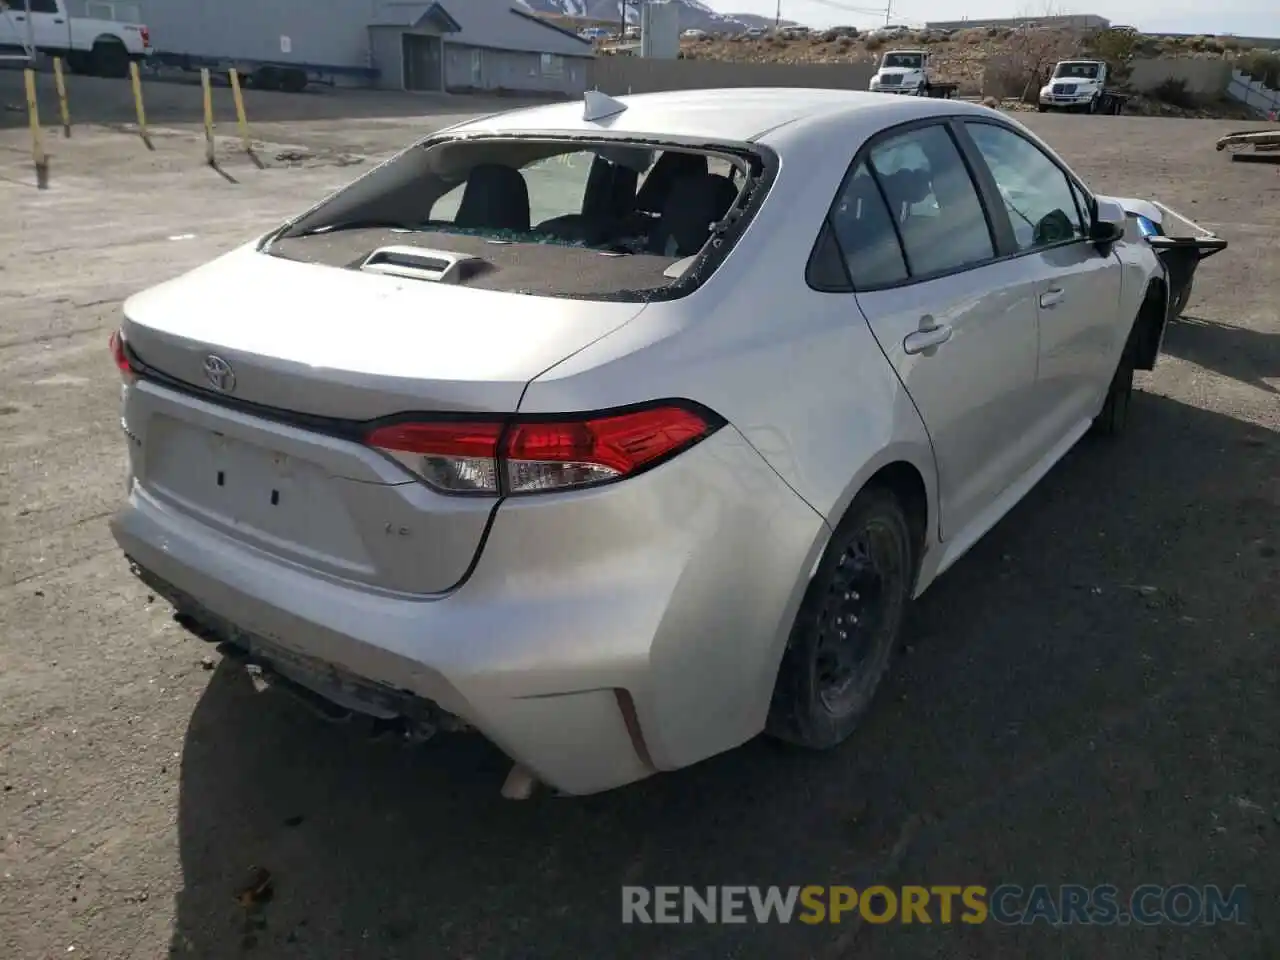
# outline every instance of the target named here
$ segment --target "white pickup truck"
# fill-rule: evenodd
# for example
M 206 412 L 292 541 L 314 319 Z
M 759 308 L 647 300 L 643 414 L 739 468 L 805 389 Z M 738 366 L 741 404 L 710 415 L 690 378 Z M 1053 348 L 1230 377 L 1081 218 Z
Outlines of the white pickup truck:
M 883 55 L 878 68 L 869 83 L 869 91 L 874 92 L 945 98 L 952 97 L 956 88 L 955 84 L 938 83 L 930 78 L 930 54 L 924 50 L 890 50 Z
M 1070 60 L 1057 63 L 1049 80 L 1039 91 L 1038 111 L 1062 110 L 1109 114 L 1119 113 L 1126 99 L 1123 95 L 1107 88 L 1108 66 L 1105 61 L 1089 60 Z
M 145 58 L 151 51 L 149 30 L 144 25 L 70 16 L 65 0 L 0 0 L 0 50 L 27 51 L 30 45 L 37 52 L 64 58 L 69 68 L 74 72 L 107 77 L 127 76 L 130 61 Z

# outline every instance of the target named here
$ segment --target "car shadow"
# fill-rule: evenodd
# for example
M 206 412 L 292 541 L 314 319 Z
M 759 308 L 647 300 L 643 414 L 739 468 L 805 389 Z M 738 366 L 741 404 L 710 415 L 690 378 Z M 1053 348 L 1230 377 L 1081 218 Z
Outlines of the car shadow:
M 409 749 L 326 725 L 279 693 L 256 693 L 242 670 L 222 661 L 192 715 L 183 753 L 178 822 L 183 887 L 177 895 L 173 949 L 178 955 L 293 957 L 797 957 L 830 946 L 830 929 L 744 926 L 621 927 L 621 885 L 867 883 L 888 867 L 912 817 L 943 820 L 996 794 L 1014 798 L 1000 831 L 1070 852 L 1077 837 L 1044 836 L 1043 796 L 1020 799 L 1013 784 L 1032 770 L 1065 803 L 1082 777 L 1069 763 L 1051 775 L 1047 759 L 1093 736 L 1102 717 L 1140 702 L 1153 670 L 1200 671 L 1206 634 L 1258 617 L 1265 549 L 1280 533 L 1266 485 L 1280 466 L 1276 434 L 1142 391 L 1134 397 L 1130 432 L 1118 444 L 1087 439 L 925 596 L 913 611 L 900 661 L 864 726 L 852 740 L 829 755 L 797 752 L 760 740 L 691 768 L 595 797 L 502 801 L 497 793 L 507 765 L 496 749 L 464 736 Z M 1200 773 L 1179 765 L 1175 741 L 1171 792 L 1194 794 Z M 1132 825 L 1099 816 L 1089 828 L 1108 844 Z M 956 850 L 977 842 L 961 823 L 944 841 Z M 1026 956 L 1026 945 L 1012 941 L 982 956 Z M 1115 772 L 1112 802 L 1134 788 Z
M 1164 352 L 1272 394 L 1280 393 L 1268 380 L 1280 379 L 1280 334 L 1239 327 L 1202 317 L 1185 315 L 1170 325 L 1166 333 L 1163 348 Z

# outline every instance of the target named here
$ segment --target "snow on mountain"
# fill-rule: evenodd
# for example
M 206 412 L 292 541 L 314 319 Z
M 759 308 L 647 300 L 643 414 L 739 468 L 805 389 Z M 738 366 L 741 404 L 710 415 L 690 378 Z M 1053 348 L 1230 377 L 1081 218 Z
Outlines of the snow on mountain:
M 748 14 L 720 14 L 700 0 L 670 0 L 681 8 L 679 16 L 680 29 L 694 29 L 730 33 L 740 32 L 751 27 L 773 25 L 771 19 Z M 550 14 L 614 22 L 618 22 L 622 14 L 622 0 L 513 0 L 516 4 L 536 14 Z M 638 25 L 640 17 L 639 7 L 631 2 L 626 4 L 626 21 Z

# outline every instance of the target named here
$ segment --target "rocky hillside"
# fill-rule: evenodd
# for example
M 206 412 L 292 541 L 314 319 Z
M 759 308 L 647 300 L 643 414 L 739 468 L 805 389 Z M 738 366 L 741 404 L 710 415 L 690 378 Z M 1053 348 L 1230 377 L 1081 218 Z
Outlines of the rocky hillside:
M 1020 97 L 1041 73 L 1058 60 L 1088 55 L 1110 61 L 1122 86 L 1126 75 L 1125 65 L 1131 58 L 1156 56 L 1229 57 L 1241 61 L 1241 68 L 1259 77 L 1280 66 L 1280 58 L 1273 51 L 1244 49 L 1234 38 L 1161 38 L 1110 30 L 1091 35 L 1055 30 L 1011 30 L 1007 28 L 973 28 L 952 33 L 926 32 L 890 40 L 861 36 L 851 29 L 839 28 L 798 38 L 770 36 L 757 40 L 739 36 L 682 41 L 683 58 L 772 63 L 875 63 L 885 49 L 923 47 L 931 51 L 934 71 L 939 80 L 958 84 L 961 95 L 987 95 L 999 98 Z M 1139 97 L 1133 106 L 1138 112 L 1248 117 L 1247 110 L 1234 103 L 1197 107 L 1181 101 L 1174 90 L 1166 102 Z
M 699 0 L 671 0 L 680 7 L 679 19 L 681 30 L 694 29 L 731 35 L 740 34 L 753 27 L 773 27 L 773 19 L 750 14 L 719 13 Z M 620 21 L 621 5 L 620 0 L 515 0 L 522 6 L 538 15 L 601 21 L 616 23 Z M 627 23 L 639 24 L 639 6 L 628 1 L 626 9 Z

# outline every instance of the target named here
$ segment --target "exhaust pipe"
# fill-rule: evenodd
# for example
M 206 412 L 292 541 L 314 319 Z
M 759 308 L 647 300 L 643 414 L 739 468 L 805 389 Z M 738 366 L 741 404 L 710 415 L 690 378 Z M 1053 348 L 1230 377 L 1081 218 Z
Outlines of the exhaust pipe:
M 502 798 L 514 800 L 526 800 L 531 797 L 538 783 L 536 776 L 529 769 L 518 763 L 514 763 L 501 788 Z

